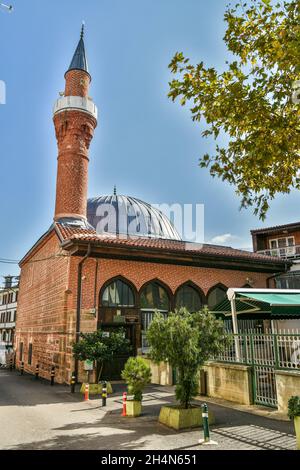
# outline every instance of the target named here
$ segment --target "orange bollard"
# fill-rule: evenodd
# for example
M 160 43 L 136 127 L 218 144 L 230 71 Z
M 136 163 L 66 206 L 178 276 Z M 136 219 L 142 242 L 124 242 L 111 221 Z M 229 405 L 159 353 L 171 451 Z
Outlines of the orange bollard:
M 89 400 L 89 384 L 87 384 L 89 383 L 85 384 L 85 390 L 84 399 L 85 401 Z
M 125 391 L 123 394 L 123 403 L 122 416 L 126 416 L 126 406 L 127 394 Z

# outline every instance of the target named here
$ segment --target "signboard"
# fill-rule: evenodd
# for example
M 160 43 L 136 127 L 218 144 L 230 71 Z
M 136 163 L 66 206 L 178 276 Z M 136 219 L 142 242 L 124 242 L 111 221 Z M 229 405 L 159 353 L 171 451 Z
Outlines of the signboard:
M 84 370 L 87 371 L 92 371 L 94 367 L 94 364 L 92 360 L 86 360 L 84 363 Z
M 116 323 L 125 323 L 126 321 L 125 317 L 123 316 L 118 315 L 114 315 L 113 318 L 113 322 Z

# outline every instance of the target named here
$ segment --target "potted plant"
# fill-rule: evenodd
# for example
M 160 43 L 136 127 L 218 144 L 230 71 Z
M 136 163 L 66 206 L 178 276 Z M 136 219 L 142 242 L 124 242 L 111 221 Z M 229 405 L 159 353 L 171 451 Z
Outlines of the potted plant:
M 104 364 L 105 363 L 111 363 L 116 355 L 130 352 L 130 341 L 125 338 L 125 333 L 123 328 L 119 328 L 108 333 L 100 329 L 91 333 L 81 333 L 79 342 L 73 344 L 73 354 L 75 358 L 81 361 L 91 361 L 96 364 L 96 369 L 98 372 L 96 383 L 90 385 L 89 390 L 90 394 L 96 394 L 101 393 L 102 389 L 101 376 Z M 111 383 L 107 382 L 107 392 L 112 393 Z M 84 393 L 85 387 L 85 383 L 82 383 L 81 392 Z
M 300 450 L 300 396 L 291 396 L 288 402 L 288 414 L 289 418 L 294 420 L 294 424 L 296 435 L 297 445 L 297 449 Z
M 141 412 L 142 394 L 145 387 L 150 382 L 151 378 L 151 371 L 149 366 L 143 358 L 139 357 L 130 357 L 127 361 L 124 368 L 122 372 L 122 378 L 126 381 L 128 388 L 128 394 L 133 395 L 133 399 L 127 399 L 126 406 L 126 416 L 135 417 L 140 416 Z
M 180 429 L 199 426 L 202 424 L 202 415 L 200 406 L 193 406 L 191 401 L 199 392 L 199 368 L 213 355 L 221 351 L 229 340 L 224 331 L 223 321 L 218 320 L 206 308 L 198 312 L 190 313 L 185 307 L 170 313 L 165 319 L 160 313 L 156 313 L 147 333 L 147 339 L 150 346 L 150 359 L 158 364 L 162 361 L 167 362 L 178 372 L 176 391 L 176 398 L 180 404 L 173 406 L 163 406 L 160 411 L 159 422 L 175 429 Z M 213 416 L 209 413 L 209 422 L 213 423 Z

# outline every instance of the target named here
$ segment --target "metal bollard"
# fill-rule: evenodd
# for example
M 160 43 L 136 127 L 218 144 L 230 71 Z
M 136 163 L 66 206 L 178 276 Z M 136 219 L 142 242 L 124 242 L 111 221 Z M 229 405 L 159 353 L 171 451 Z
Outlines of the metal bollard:
M 126 416 L 126 406 L 127 394 L 125 391 L 123 394 L 122 400 L 123 404 L 122 411 L 122 416 Z
M 218 443 L 215 441 L 210 439 L 209 422 L 208 407 L 206 403 L 200 406 L 202 406 L 202 421 L 204 434 L 204 438 L 199 440 L 199 444 L 206 445 L 216 445 L 217 447 Z
M 20 368 L 20 374 L 23 375 L 24 373 L 24 363 L 22 360 Z
M 75 389 L 76 377 L 75 372 L 73 372 L 71 378 L 71 393 L 75 393 Z
M 36 365 L 35 376 L 36 381 L 39 377 L 39 364 Z
M 13 367 L 13 360 L 11 357 L 10 362 L 9 369 L 12 373 Z
M 204 442 L 209 442 L 210 440 L 209 426 L 208 413 L 208 407 L 206 403 L 205 402 L 202 406 L 202 417 L 204 436 Z
M 54 386 L 55 368 L 55 366 L 52 366 L 51 371 L 51 386 Z
M 104 407 L 106 406 L 107 392 L 107 386 L 106 382 L 103 382 L 102 385 L 102 406 Z
M 89 400 L 89 385 L 87 382 L 85 385 L 85 389 L 84 400 L 87 401 Z

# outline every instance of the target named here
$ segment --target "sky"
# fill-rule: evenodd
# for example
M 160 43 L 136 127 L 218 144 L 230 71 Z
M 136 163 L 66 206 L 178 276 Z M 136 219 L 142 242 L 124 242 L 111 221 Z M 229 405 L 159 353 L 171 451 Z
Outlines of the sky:
M 181 51 L 195 63 L 202 61 L 207 65 L 221 69 L 229 56 L 223 41 L 225 26 L 223 18 L 227 0 L 11 0 L 14 12 L 0 11 L 0 79 L 6 83 L 6 105 L 0 105 L 0 157 L 1 161 L 0 202 L 0 258 L 19 260 L 51 225 L 54 211 L 57 149 L 52 120 L 52 106 L 64 87 L 64 77 L 79 39 L 81 24 L 84 19 L 86 27 L 85 42 L 92 82 L 90 93 L 99 109 L 100 117 L 90 149 L 89 182 L 89 197 L 112 193 L 115 184 L 119 194 L 126 194 L 154 204 L 204 204 L 204 241 L 251 249 L 250 229 L 298 221 L 299 192 L 275 198 L 266 220 L 263 224 L 249 209 L 240 211 L 238 198 L 233 187 L 210 176 L 208 170 L 198 167 L 199 156 L 214 149 L 214 142 L 202 138 L 199 124 L 192 122 L 188 108 L 184 108 L 168 99 L 168 83 L 172 78 L 168 65 L 176 51 Z M 18 266 L 0 263 L 0 276 L 7 274 L 18 275 Z

